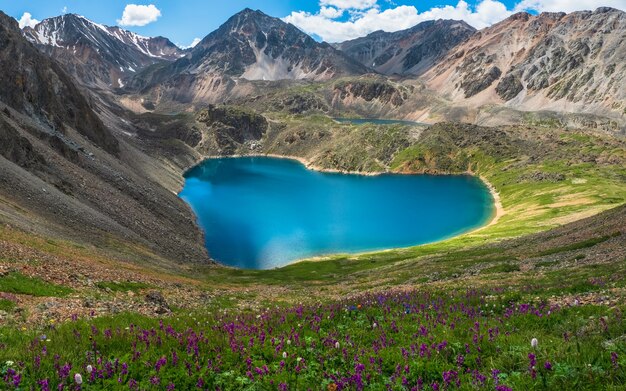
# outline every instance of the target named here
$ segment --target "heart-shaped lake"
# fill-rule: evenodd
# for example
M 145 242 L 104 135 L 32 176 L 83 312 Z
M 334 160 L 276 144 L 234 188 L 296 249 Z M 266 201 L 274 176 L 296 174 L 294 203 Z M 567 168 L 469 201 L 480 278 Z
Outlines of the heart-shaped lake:
M 186 172 L 184 187 L 180 195 L 193 209 L 205 234 L 207 248 L 211 257 L 224 264 L 242 268 L 265 269 L 282 266 L 299 259 L 335 253 L 351 253 L 411 246 L 436 241 L 463 233 L 486 224 L 494 213 L 494 201 L 487 187 L 478 179 L 471 176 L 395 175 L 389 174 L 373 176 L 318 172 L 310 170 L 296 160 L 263 157 L 210 158 Z

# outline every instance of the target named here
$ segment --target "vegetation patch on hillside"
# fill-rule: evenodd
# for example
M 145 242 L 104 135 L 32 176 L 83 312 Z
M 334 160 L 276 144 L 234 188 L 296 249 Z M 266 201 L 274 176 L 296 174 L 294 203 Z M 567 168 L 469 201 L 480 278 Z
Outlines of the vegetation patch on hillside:
M 0 292 L 4 292 L 36 296 L 51 297 L 61 297 L 70 294 L 72 290 L 66 287 L 46 282 L 41 279 L 26 276 L 18 272 L 10 272 L 0 277 Z

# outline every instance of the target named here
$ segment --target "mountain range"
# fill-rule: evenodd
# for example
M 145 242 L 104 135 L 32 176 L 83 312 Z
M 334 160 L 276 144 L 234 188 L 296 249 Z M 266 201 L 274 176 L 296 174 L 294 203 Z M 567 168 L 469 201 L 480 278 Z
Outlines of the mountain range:
M 148 66 L 162 62 L 170 62 L 183 56 L 185 52 L 164 37 L 147 38 L 119 28 L 101 25 L 76 14 L 66 14 L 58 17 L 46 19 L 33 28 L 27 27 L 23 30 L 25 37 L 42 51 L 62 64 L 69 73 L 83 84 L 90 87 L 111 88 L 123 87 L 125 79 Z
M 200 102 L 219 102 L 234 96 L 248 95 L 256 89 L 247 82 L 254 81 L 305 80 L 322 81 L 342 76 L 358 75 L 370 72 L 367 67 L 326 43 L 317 42 L 294 26 L 260 12 L 246 9 L 232 17 L 216 30 L 208 35 L 184 56 L 172 63 L 148 68 L 136 76 L 129 85 L 128 91 L 155 96 L 160 100 L 171 100 L 185 103 Z
M 109 120 L 118 114 L 113 113 L 67 73 L 64 64 L 54 60 L 27 40 L 14 19 L 0 12 L 0 82 L 2 86 L 0 90 L 0 212 L 5 222 L 26 230 L 89 243 L 98 246 L 137 246 L 145 249 L 145 258 L 157 264 L 165 258 L 182 261 L 207 260 L 198 231 L 186 231 L 182 228 L 193 223 L 193 216 L 185 204 L 158 179 L 150 168 L 159 167 L 158 172 L 168 171 L 159 162 L 123 135 L 124 129 Z
M 130 108 L 144 110 L 189 104 L 199 106 L 257 94 L 266 89 L 259 82 L 283 83 L 290 81 L 322 82 L 345 77 L 379 74 L 420 83 L 453 106 L 476 107 L 495 105 L 524 110 L 550 109 L 559 112 L 581 111 L 620 118 L 626 108 L 626 93 L 621 82 L 626 72 L 623 61 L 626 51 L 626 13 L 605 7 L 596 10 L 570 13 L 517 14 L 479 32 L 463 21 L 446 20 L 426 21 L 408 29 L 391 33 L 378 31 L 361 38 L 332 45 L 316 41 L 294 26 L 258 11 L 246 9 L 232 17 L 191 49 L 181 50 L 164 37 L 145 38 L 119 28 L 100 25 L 80 16 L 70 14 L 45 20 L 33 28 L 24 28 L 24 35 L 42 51 L 56 60 L 81 84 L 90 88 L 119 89 L 118 96 Z
M 235 15 L 191 49 L 181 49 L 165 38 L 146 38 L 116 27 L 103 26 L 73 13 L 45 20 L 32 28 L 19 29 L 16 20 L 0 13 L 0 84 L 0 144 L 1 162 L 0 211 L 16 226 L 42 233 L 55 232 L 65 237 L 105 247 L 122 258 L 131 247 L 155 264 L 173 259 L 180 262 L 204 262 L 209 259 L 191 210 L 177 195 L 183 180 L 181 173 L 205 156 L 264 152 L 304 156 L 325 166 L 362 170 L 391 167 L 393 155 L 412 144 L 420 132 L 385 138 L 378 133 L 359 134 L 327 117 L 370 116 L 431 122 L 453 120 L 497 125 L 521 121 L 595 128 L 617 134 L 625 132 L 626 13 L 601 7 L 594 11 L 565 14 L 517 14 L 478 32 L 462 21 L 442 20 L 425 22 L 395 33 L 375 32 L 362 38 L 333 45 L 317 41 L 294 26 L 250 8 Z

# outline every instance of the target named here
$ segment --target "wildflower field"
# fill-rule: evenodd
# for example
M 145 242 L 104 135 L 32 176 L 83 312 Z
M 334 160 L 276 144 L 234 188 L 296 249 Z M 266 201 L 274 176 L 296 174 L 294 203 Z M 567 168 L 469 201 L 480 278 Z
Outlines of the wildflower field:
M 523 302 L 499 289 L 490 290 L 426 291 L 390 291 L 378 294 L 366 294 L 342 301 L 283 307 L 266 308 L 259 312 L 238 313 L 233 310 L 215 310 L 202 314 L 186 314 L 160 320 L 129 314 L 89 320 L 75 320 L 58 326 L 50 325 L 44 333 L 4 329 L 2 333 L 0 388 L 10 390 L 105 390 L 118 389 L 141 390 L 366 390 L 492 390 L 597 389 L 622 390 L 626 388 L 626 325 L 623 318 L 623 308 L 575 304 L 550 305 L 545 301 Z

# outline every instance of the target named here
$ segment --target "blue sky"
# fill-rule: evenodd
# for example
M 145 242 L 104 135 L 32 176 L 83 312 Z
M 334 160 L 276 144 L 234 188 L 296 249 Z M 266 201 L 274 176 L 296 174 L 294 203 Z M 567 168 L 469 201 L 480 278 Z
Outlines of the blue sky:
M 282 18 L 317 38 L 333 42 L 357 37 L 379 29 L 388 31 L 407 28 L 424 20 L 440 18 L 463 19 L 477 28 L 483 28 L 505 18 L 514 11 L 525 10 L 532 12 L 551 11 L 563 11 L 568 12 L 581 9 L 594 9 L 599 6 L 606 5 L 626 10 L 626 0 L 409 0 L 225 0 L 188 0 L 182 1 L 150 0 L 146 1 L 120 0 L 94 1 L 90 0 L 0 0 L 0 10 L 26 23 L 59 15 L 65 12 L 78 13 L 96 22 L 108 25 L 126 24 L 124 28 L 148 36 L 162 35 L 183 46 L 188 45 L 197 38 L 202 38 L 215 29 L 233 14 L 246 7 L 260 9 L 270 15 Z M 29 12 L 31 19 L 23 16 Z M 134 7 L 128 4 L 140 5 Z

